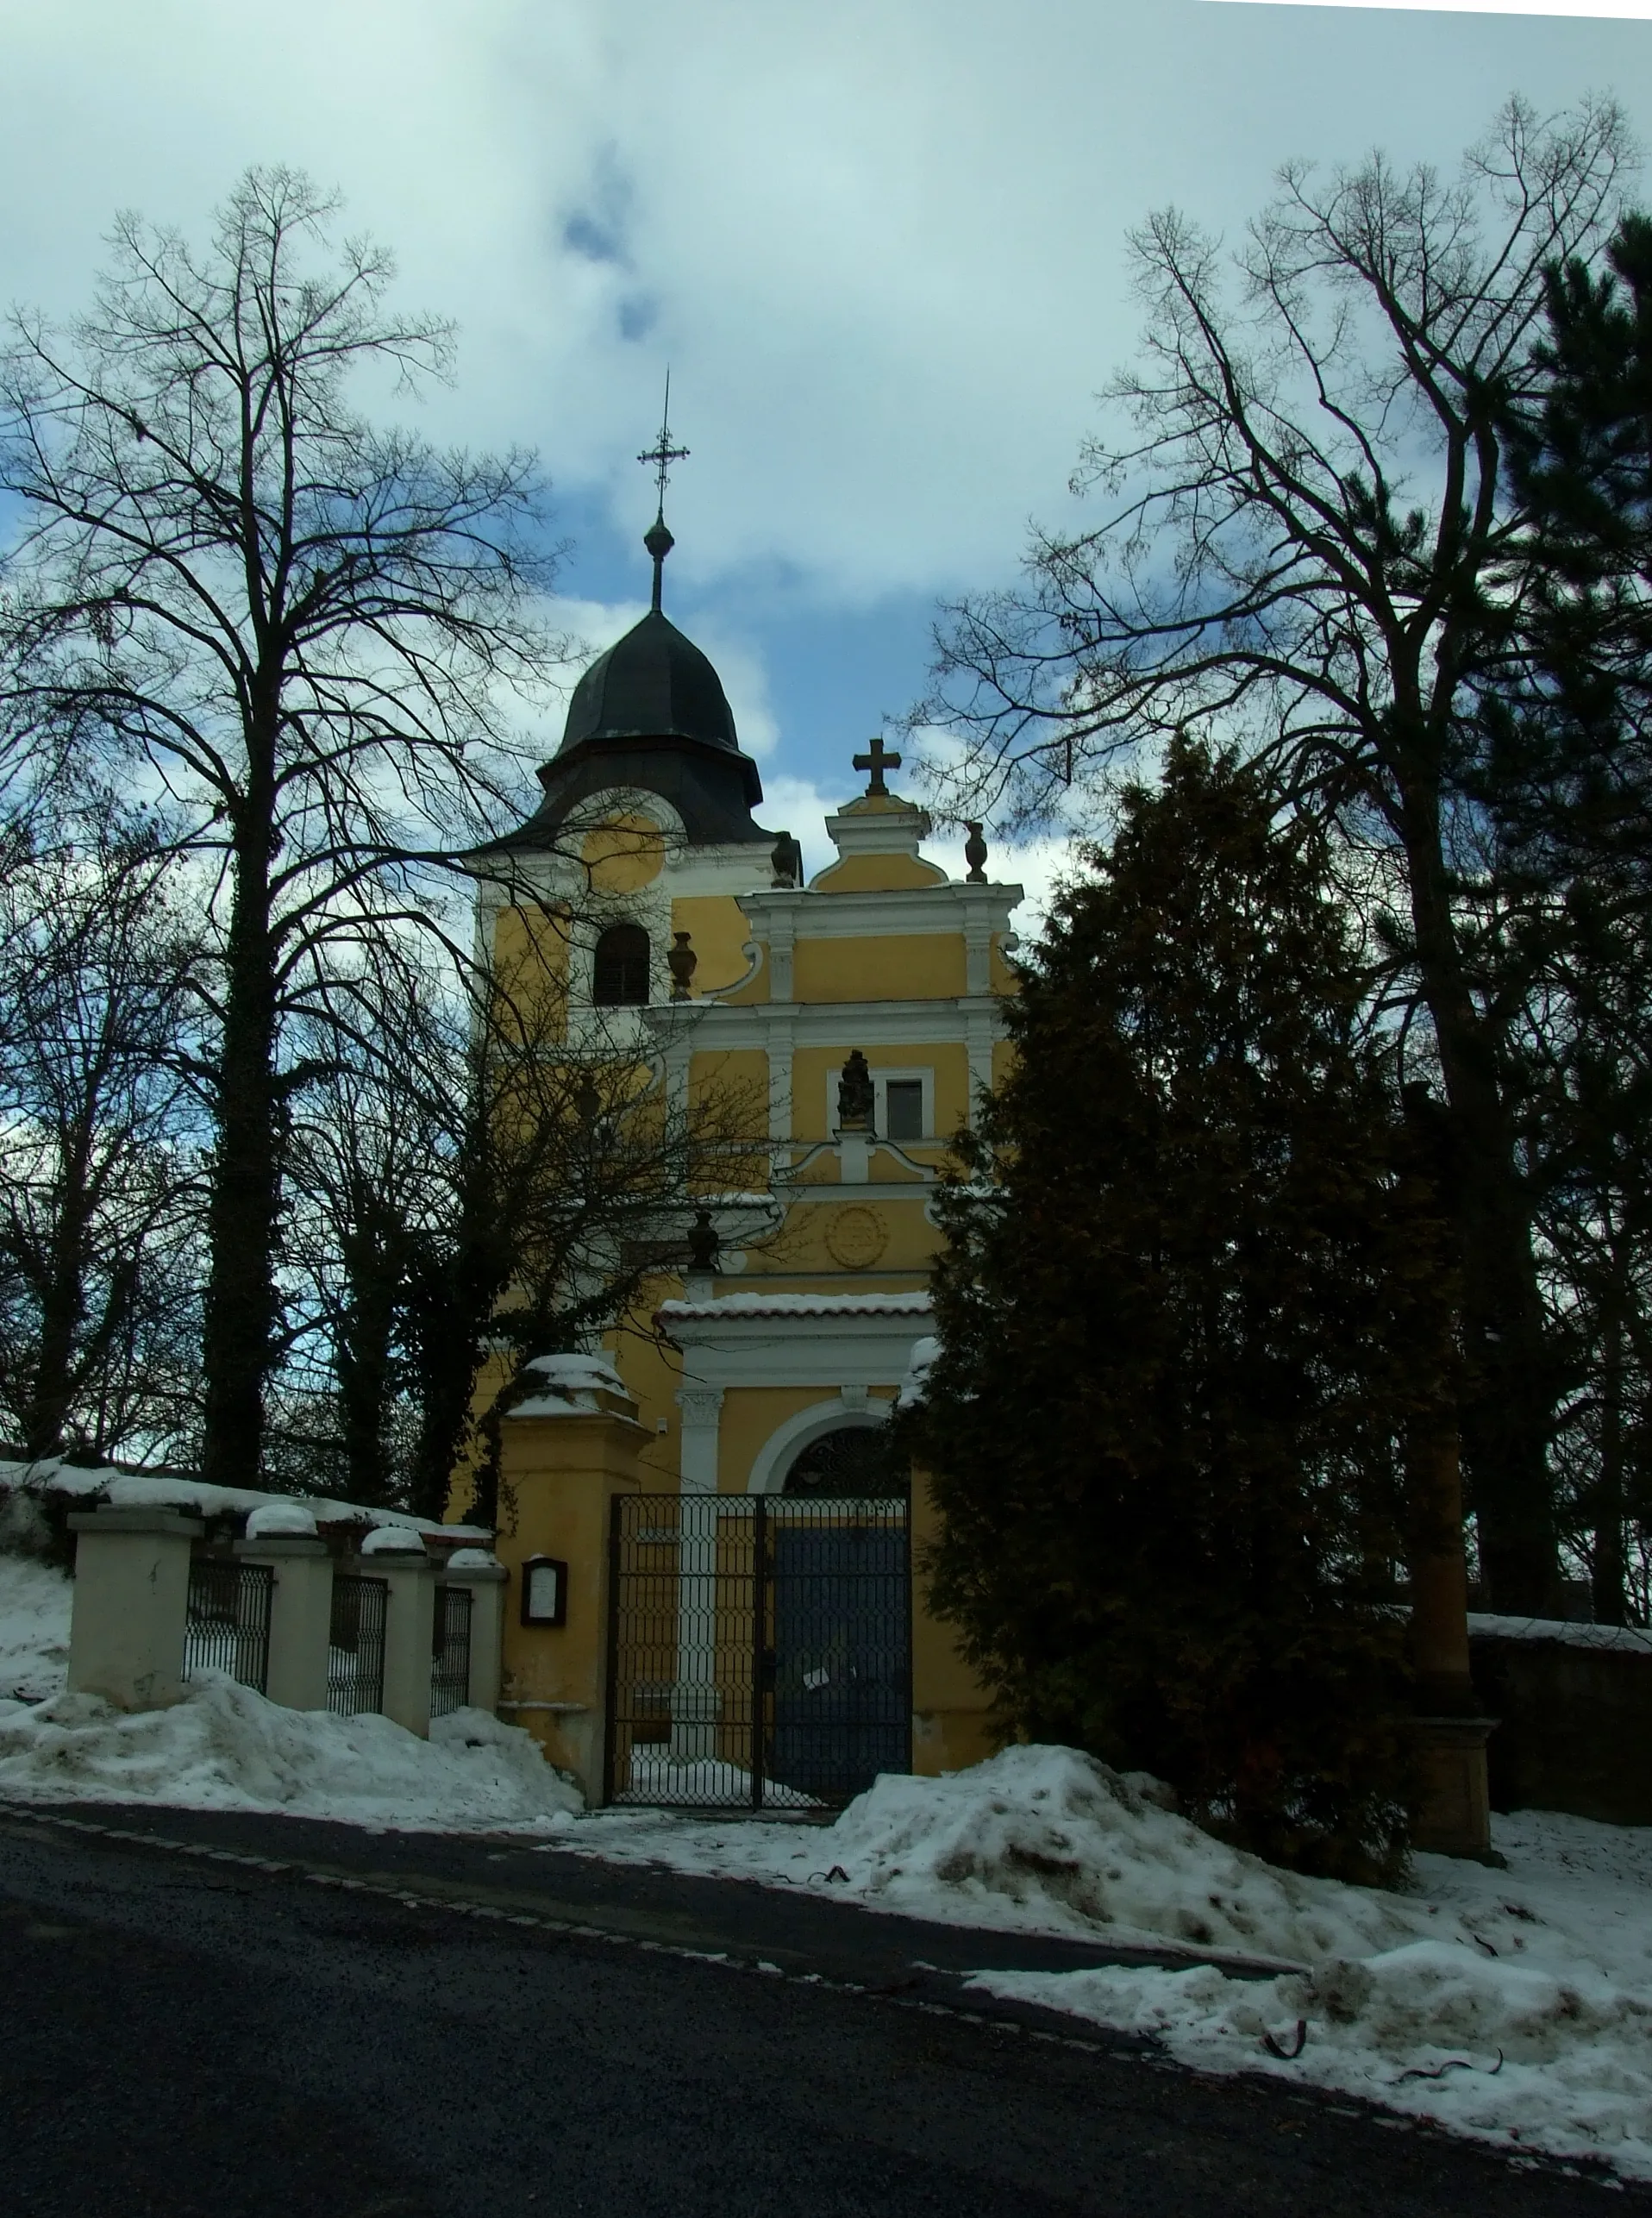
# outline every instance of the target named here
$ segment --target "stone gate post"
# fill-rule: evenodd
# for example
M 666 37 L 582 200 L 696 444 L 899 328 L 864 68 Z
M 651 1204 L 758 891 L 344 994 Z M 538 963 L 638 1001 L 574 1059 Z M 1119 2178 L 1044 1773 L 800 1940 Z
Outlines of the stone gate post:
M 539 1358 L 525 1368 L 543 1388 L 501 1419 L 501 1475 L 498 1555 L 511 1574 L 520 1606 L 506 1613 L 503 1714 L 532 1732 L 554 1764 L 574 1775 L 592 1807 L 604 1798 L 610 1610 L 608 1538 L 614 1497 L 641 1488 L 640 1456 L 650 1437 L 635 1418 L 635 1404 L 605 1358 L 573 1356 Z M 523 1566 L 540 1557 L 567 1566 L 562 1623 L 532 1622 L 533 1589 L 523 1593 Z
M 267 1504 L 251 1513 L 246 1535 L 235 1543 L 235 1552 L 241 1561 L 267 1565 L 273 1572 L 266 1693 L 271 1701 L 301 1711 L 327 1708 L 333 1569 L 329 1549 L 316 1535 L 314 1515 L 299 1504 Z
M 202 1520 L 166 1509 L 106 1507 L 72 1515 L 68 1522 L 78 1536 L 67 1686 L 72 1690 L 99 1695 L 126 1711 L 147 1710 L 175 1703 L 182 1695 L 191 1543 L 203 1532 Z
M 413 1733 L 429 1737 L 433 1658 L 435 1595 L 435 1570 L 421 1536 L 414 1529 L 380 1526 L 368 1534 L 360 1552 L 363 1572 L 385 1580 L 388 1590 L 385 1639 L 382 1708 L 383 1714 Z

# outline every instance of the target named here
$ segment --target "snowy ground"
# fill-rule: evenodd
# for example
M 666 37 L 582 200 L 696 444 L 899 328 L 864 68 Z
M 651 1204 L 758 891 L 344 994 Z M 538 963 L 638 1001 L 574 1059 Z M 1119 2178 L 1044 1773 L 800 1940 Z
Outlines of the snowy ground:
M 1413 1892 L 1391 1893 L 1302 1879 L 1221 1845 L 1160 1805 L 1153 1783 L 1059 1748 L 1014 1748 L 973 1770 L 932 1782 L 885 1776 L 828 1828 L 768 1820 L 728 1822 L 619 1811 L 596 1814 L 556 1842 L 600 1857 L 796 1886 L 911 1916 L 1192 1952 L 1218 1961 L 1173 1970 L 979 1975 L 980 1988 L 1155 2038 L 1179 2059 L 1207 2071 L 1248 2071 L 1354 2094 L 1504 2146 L 1603 2162 L 1628 2177 L 1652 2179 L 1652 1830 L 1607 1826 L 1561 1815 L 1524 1813 L 1495 1820 L 1505 1870 L 1421 1856 Z
M 379 1717 L 347 1719 L 286 1711 L 222 1677 L 204 1682 L 172 1709 L 128 1717 L 62 1688 L 70 1582 L 40 1563 L 0 1553 L 0 1796 L 122 1800 L 316 1815 L 384 1827 L 542 1833 L 548 1847 L 819 1891 L 868 1908 L 959 1924 L 1185 1951 L 1205 1960 L 1184 1969 L 979 1975 L 981 1988 L 1155 2038 L 1184 2063 L 1211 2071 L 1250 2071 L 1360 2096 L 1505 2147 L 1603 2162 L 1624 2176 L 1652 2180 L 1652 1832 L 1530 1812 L 1495 1820 L 1505 1870 L 1419 1857 L 1413 1890 L 1392 1894 L 1302 1879 L 1223 1846 L 1167 1809 L 1154 1783 L 1061 1748 L 1014 1748 L 973 1770 L 932 1781 L 887 1775 L 828 1826 L 790 1818 L 698 1819 L 631 1808 L 578 1817 L 578 1799 L 523 1732 L 469 1710 L 437 1721 L 427 1744 Z
M 71 1582 L 62 1572 L 30 1557 L 0 1553 L 0 1697 L 38 1701 L 63 1686 L 68 1658 Z

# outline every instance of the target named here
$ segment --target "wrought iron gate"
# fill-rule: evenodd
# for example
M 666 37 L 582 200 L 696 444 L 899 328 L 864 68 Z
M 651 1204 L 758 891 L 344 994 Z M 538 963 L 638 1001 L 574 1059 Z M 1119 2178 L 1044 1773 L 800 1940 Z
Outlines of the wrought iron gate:
M 269 1635 L 274 1573 L 268 1566 L 197 1557 L 191 1562 L 187 1595 L 184 1677 L 195 1678 L 204 1670 L 220 1670 L 262 1693 L 267 1683 Z
M 383 1578 L 336 1572 L 333 1578 L 327 1689 L 329 1711 L 347 1715 L 382 1709 L 388 1582 Z
M 469 1694 L 472 1597 L 467 1587 L 441 1583 L 436 1587 L 434 1607 L 430 1713 L 433 1717 L 446 1714 L 467 1704 Z
M 611 1801 L 762 1808 L 823 1807 L 845 1802 L 884 1771 L 910 1769 L 910 1581 L 907 1505 L 902 1501 L 673 1494 L 616 1497 L 610 1528 L 607 1795 Z

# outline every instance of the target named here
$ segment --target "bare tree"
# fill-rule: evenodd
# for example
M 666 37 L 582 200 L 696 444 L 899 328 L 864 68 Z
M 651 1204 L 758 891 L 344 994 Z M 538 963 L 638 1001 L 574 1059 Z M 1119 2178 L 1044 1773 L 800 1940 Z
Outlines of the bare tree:
M 1528 519 L 1505 478 L 1504 425 L 1538 404 L 1542 373 L 1533 359 L 1551 264 L 1598 254 L 1609 235 L 1628 153 L 1622 119 L 1608 103 L 1544 122 L 1516 102 L 1453 180 L 1424 166 L 1402 173 L 1380 157 L 1325 178 L 1295 165 L 1231 256 L 1174 212 L 1156 216 L 1133 242 L 1148 321 L 1142 362 L 1108 388 L 1136 431 L 1087 446 L 1075 489 L 1107 497 L 1108 514 L 1092 530 L 1035 539 L 1029 588 L 954 608 L 942 638 L 938 692 L 920 713 L 966 733 L 965 760 L 939 773 L 941 796 L 957 814 L 1035 820 L 1057 814 L 1123 753 L 1186 729 L 1243 743 L 1268 761 L 1282 799 L 1326 815 L 1393 860 L 1409 912 L 1395 923 L 1430 1024 L 1455 1138 L 1470 1388 L 1461 1417 L 1486 1575 L 1499 1608 L 1542 1609 L 1552 1590 L 1557 1552 L 1547 1455 L 1557 1388 L 1539 1289 L 1507 1037 L 1523 997 L 1507 942 L 1489 943 L 1476 921 L 1481 826 L 1475 806 L 1475 706 L 1520 655 L 1521 611 L 1536 590 Z
M 641 1314 L 651 1280 L 684 1265 L 696 1200 L 767 1182 L 767 1110 L 759 1090 L 713 1079 L 686 1100 L 673 1100 L 653 1069 L 633 1012 L 586 1011 L 574 1039 L 554 981 L 563 970 L 569 915 L 529 904 L 514 951 L 462 977 L 398 974 L 369 1047 L 357 1051 L 310 1093 L 293 1135 L 288 1169 L 296 1201 L 288 1261 L 305 1282 L 291 1313 L 311 1321 L 317 1353 L 300 1350 L 299 1363 L 325 1369 L 334 1438 L 305 1439 L 304 1451 L 336 1460 L 354 1499 L 404 1499 L 429 1514 L 441 1514 L 455 1469 L 480 1457 L 483 1514 L 495 1508 L 497 1421 L 523 1357 L 580 1347 L 617 1324 L 651 1330 Z M 499 1388 L 479 1413 L 477 1382 L 490 1356 L 504 1358 Z M 774 1213 L 754 1198 L 738 1212 L 748 1245 Z
M 19 316 L 0 372 L 0 484 L 23 508 L 0 648 L 12 745 L 32 763 L 91 758 L 166 791 L 185 819 L 185 844 L 214 869 L 217 981 L 210 999 L 213 1151 L 203 1347 L 205 1476 L 244 1482 L 260 1463 L 264 1388 L 277 1338 L 281 1135 L 311 1068 L 285 1045 L 299 1018 L 347 1036 L 358 1021 L 348 956 L 368 936 L 427 918 L 417 862 L 473 841 L 515 770 L 506 719 L 512 697 L 536 687 L 559 655 L 538 614 L 550 572 L 531 457 L 447 454 L 362 415 L 354 388 L 389 374 L 408 387 L 447 373 L 453 348 L 447 326 L 392 310 L 390 257 L 362 241 L 331 241 L 336 205 L 291 171 L 251 171 L 220 211 L 206 248 L 125 216 L 91 312 L 62 334 Z
M 169 855 L 151 829 L 104 804 L 59 822 L 56 843 L 42 845 L 38 827 L 12 827 L 0 873 L 0 1407 L 28 1457 L 68 1451 L 155 1456 L 188 1438 L 199 1412 L 191 1375 L 197 1330 L 201 1148 L 207 1131 L 186 1076 L 191 985 L 200 951 Z

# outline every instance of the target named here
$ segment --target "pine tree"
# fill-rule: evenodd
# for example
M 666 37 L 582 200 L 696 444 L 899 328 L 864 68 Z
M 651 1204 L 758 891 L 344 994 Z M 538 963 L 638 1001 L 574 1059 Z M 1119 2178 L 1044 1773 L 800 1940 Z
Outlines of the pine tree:
M 1554 1446 L 1561 1528 L 1590 1569 L 1596 1616 L 1617 1622 L 1643 1603 L 1652 1444 L 1652 1097 L 1648 952 L 1652 947 L 1652 218 L 1630 215 L 1621 223 L 1600 273 L 1575 257 L 1547 273 L 1545 338 L 1533 354 L 1545 385 L 1540 410 L 1507 413 L 1511 468 L 1538 554 L 1536 591 L 1508 600 L 1505 617 L 1520 648 L 1514 676 L 1485 703 L 1485 774 L 1478 798 L 1492 828 L 1505 902 L 1521 918 L 1520 954 L 1530 976 L 1525 1158 L 1549 1276 L 1552 1333 L 1563 1383 Z
M 1361 1041 L 1361 979 L 1310 830 L 1278 831 L 1254 775 L 1178 740 L 1159 791 L 1128 791 L 1117 840 L 1089 857 L 1094 877 L 1062 898 L 1010 1018 L 1017 1062 L 962 1143 L 967 1170 L 948 1188 L 936 1294 L 941 1351 L 910 1430 L 942 1513 L 931 1591 L 994 1692 L 1011 1731 L 1069 1742 L 1171 1781 L 1194 1816 L 1275 1860 L 1358 1877 L 1392 1870 L 1404 1855 L 1406 1820 L 1404 1620 L 1383 1605 L 1401 1549 L 1403 1435 L 1442 1394 L 1440 1335 L 1417 1322 L 1438 1308 L 1439 1275 L 1430 1259 L 1424 1300 L 1404 1292 L 1428 1240 L 1395 1219 L 1399 1139 L 1375 1053 Z

